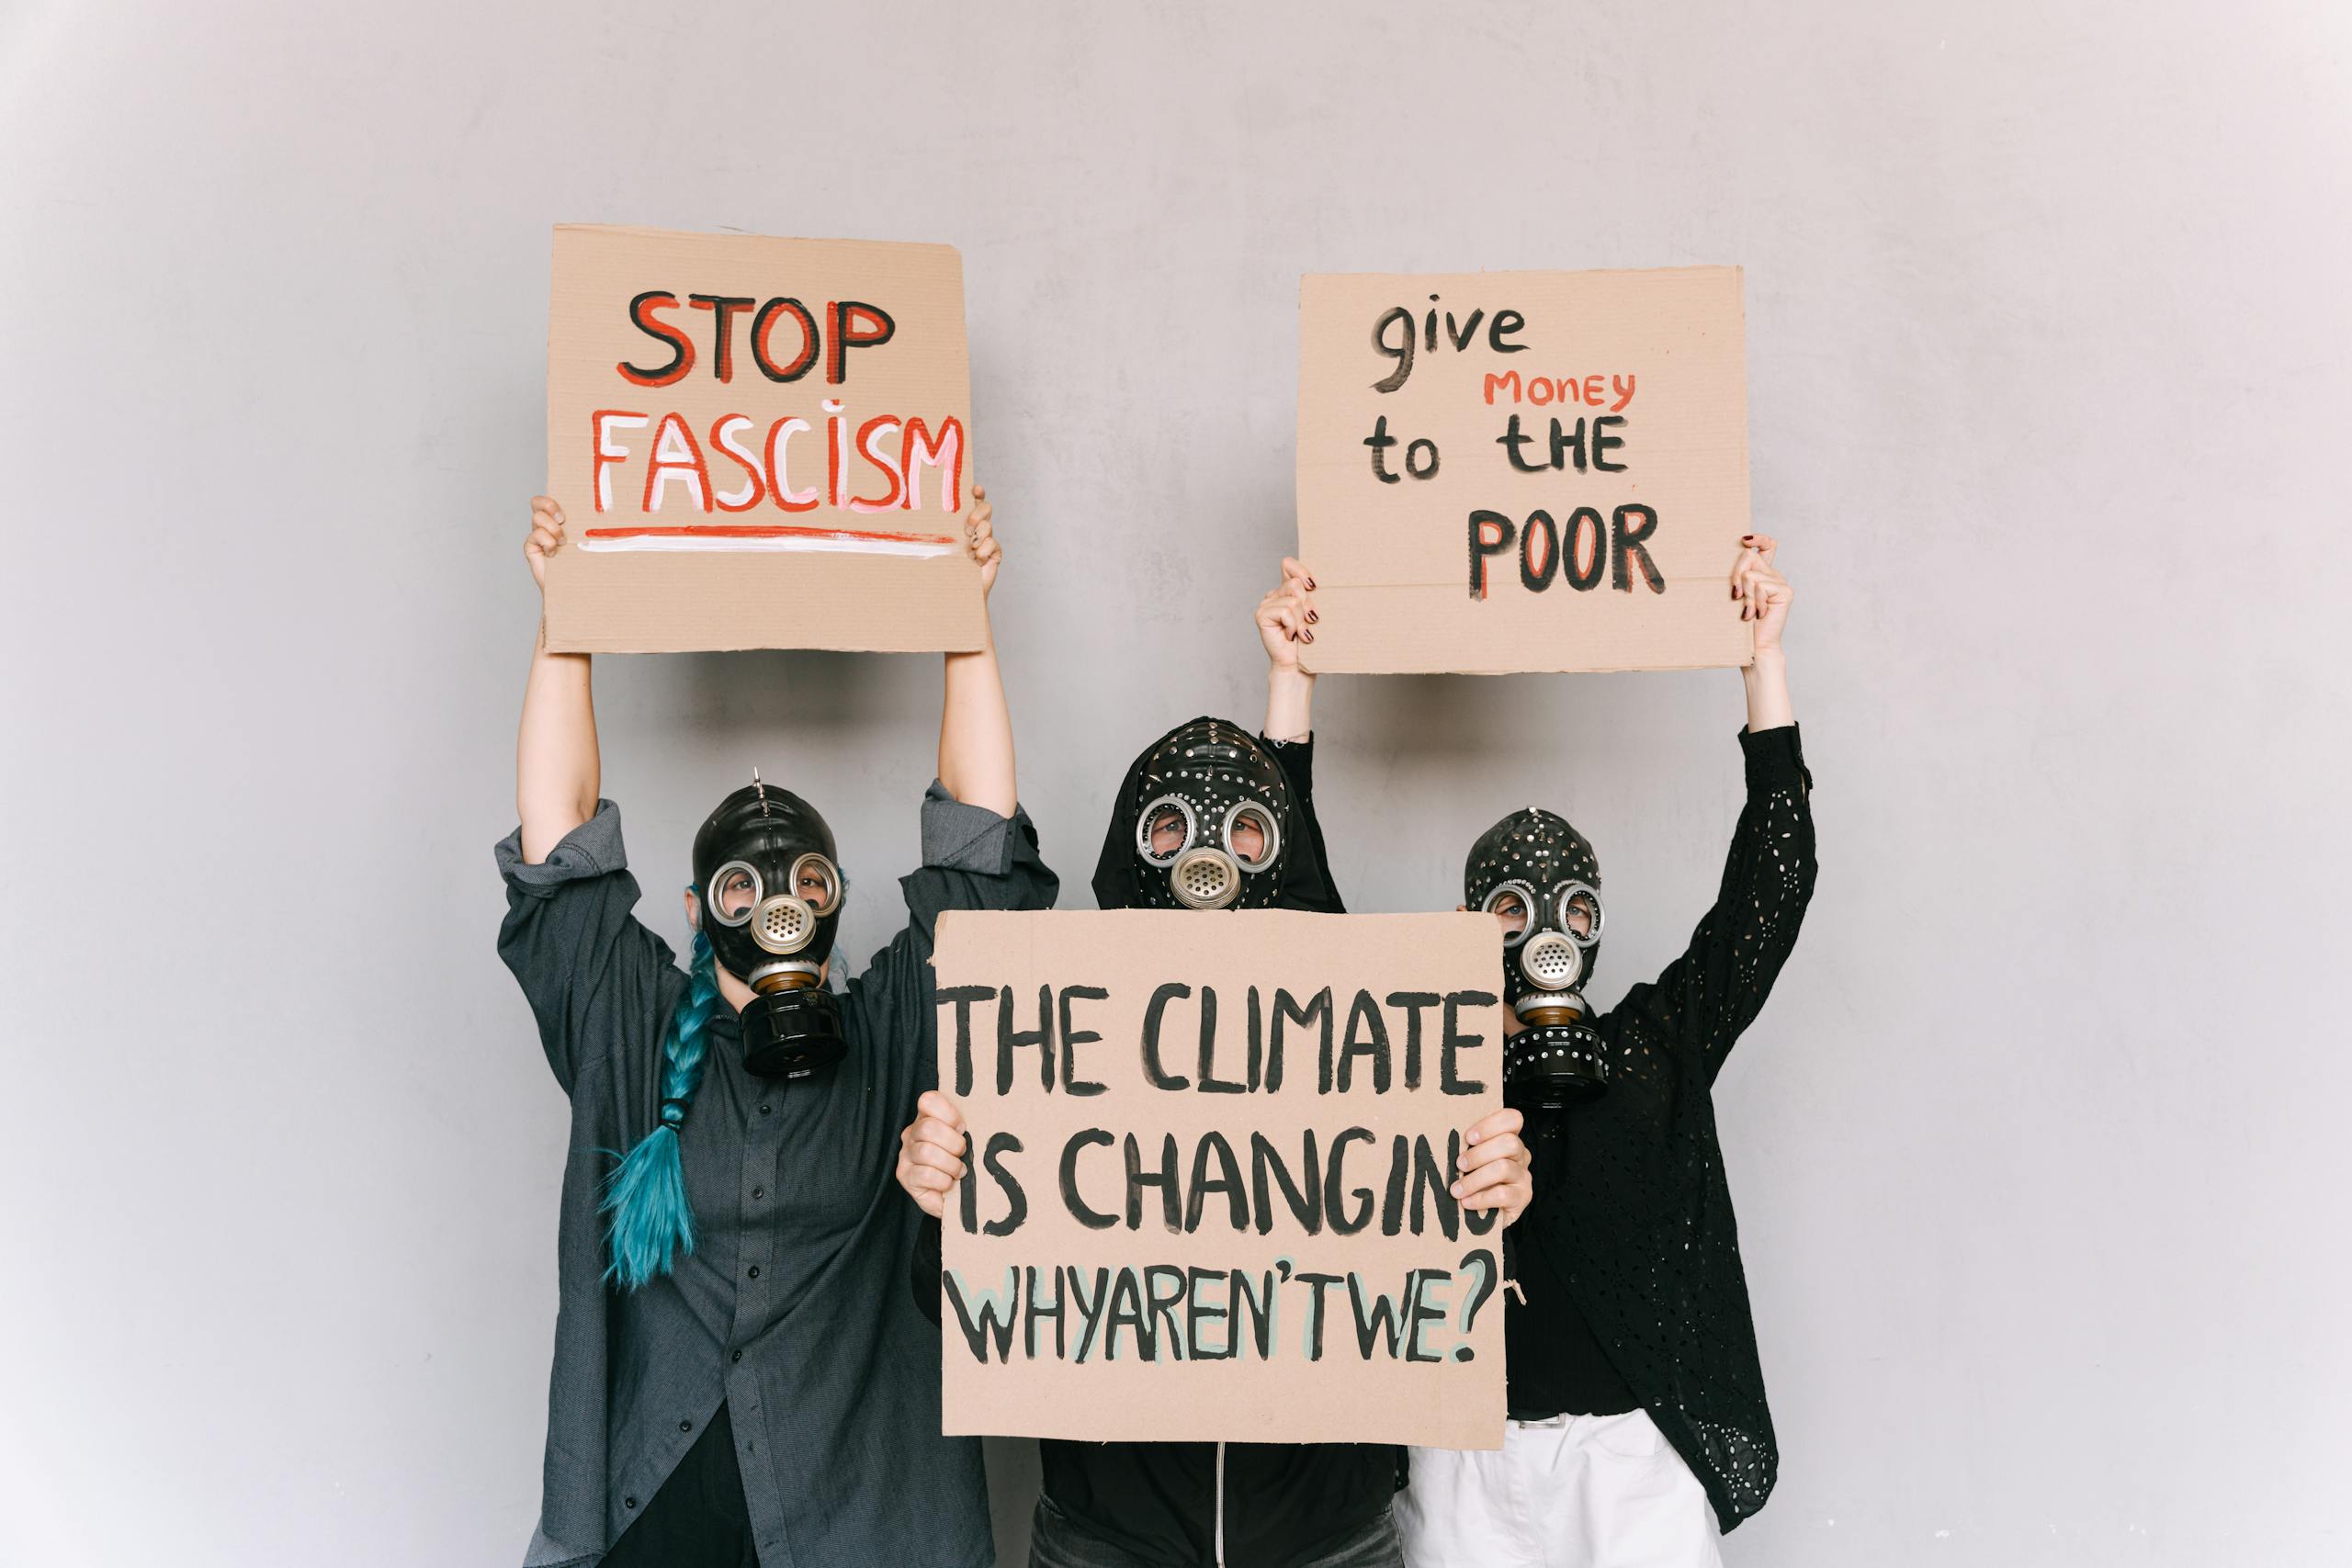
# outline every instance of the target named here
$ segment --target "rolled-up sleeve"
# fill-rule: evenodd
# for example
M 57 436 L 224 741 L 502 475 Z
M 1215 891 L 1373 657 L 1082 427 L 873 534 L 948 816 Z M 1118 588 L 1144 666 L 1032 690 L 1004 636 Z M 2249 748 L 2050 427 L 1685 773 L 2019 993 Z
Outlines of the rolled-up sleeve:
M 922 866 L 901 880 L 912 931 L 917 935 L 922 954 L 927 958 L 937 915 L 948 909 L 1037 909 L 1052 908 L 1058 895 L 1058 878 L 1042 861 L 1035 827 L 1018 805 L 1012 818 L 958 801 L 935 779 L 924 795 L 921 822 Z
M 1747 793 L 1750 804 L 1767 800 L 1775 791 L 1792 788 L 1809 797 L 1813 779 L 1803 759 L 1801 729 L 1792 723 L 1761 731 L 1742 730 L 1738 738 L 1742 748 Z
M 581 1067 L 595 1054 L 623 1049 L 642 1030 L 647 1014 L 658 1014 L 662 978 L 675 972 L 670 949 L 633 917 L 641 890 L 628 868 L 618 808 L 601 800 L 594 816 L 564 837 L 541 863 L 524 860 L 519 827 L 495 846 L 494 855 L 508 897 L 497 943 L 498 953 L 516 978 L 534 1012 L 550 1068 L 568 1094 Z
M 850 985 L 850 995 L 880 1047 L 912 1057 L 906 1104 L 936 1081 L 933 952 L 937 918 L 949 909 L 1045 909 L 1055 905 L 1059 881 L 1040 857 L 1036 829 L 1020 807 L 1011 818 L 957 801 L 934 780 L 922 803 L 922 866 L 901 879 L 909 922 Z

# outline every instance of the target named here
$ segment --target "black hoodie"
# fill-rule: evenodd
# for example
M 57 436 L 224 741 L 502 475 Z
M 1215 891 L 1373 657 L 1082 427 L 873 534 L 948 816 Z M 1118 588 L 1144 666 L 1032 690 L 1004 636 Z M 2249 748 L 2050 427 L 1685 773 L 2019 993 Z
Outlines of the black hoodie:
M 1389 1445 L 1090 1442 L 1040 1440 L 1045 1501 L 1085 1533 L 1141 1562 L 1178 1568 L 1223 1563 L 1226 1568 L 1274 1568 L 1313 1559 L 1338 1541 L 1360 1533 L 1388 1506 L 1402 1475 L 1402 1450 Z M 1317 912 L 1344 913 L 1344 904 L 1330 879 L 1312 795 L 1312 738 L 1294 743 L 1264 742 L 1290 782 L 1297 815 L 1279 907 Z M 1121 783 L 1091 884 L 1100 908 L 1126 908 L 1141 904 L 1133 850 L 1142 771 L 1140 754 Z M 935 1220 L 922 1227 L 912 1270 L 916 1296 L 934 1320 L 940 1312 L 940 1231 Z

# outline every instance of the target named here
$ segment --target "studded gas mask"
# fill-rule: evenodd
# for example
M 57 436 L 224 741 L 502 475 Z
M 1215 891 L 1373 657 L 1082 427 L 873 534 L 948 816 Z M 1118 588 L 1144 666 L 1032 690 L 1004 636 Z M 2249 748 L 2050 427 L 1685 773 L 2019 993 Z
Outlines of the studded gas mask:
M 1608 1085 L 1603 1043 L 1589 1023 L 1591 1010 L 1581 993 L 1591 974 L 1604 924 L 1597 859 L 1589 841 L 1559 816 L 1531 807 L 1506 818 L 1481 836 L 1470 852 L 1464 869 L 1464 903 L 1495 917 L 1504 929 L 1506 998 L 1527 1028 L 1505 1042 L 1506 1101 L 1525 1110 L 1555 1110 L 1598 1096 Z
M 1134 851 L 1142 904 L 1148 908 L 1204 909 L 1273 908 L 1280 897 L 1292 810 L 1290 789 L 1281 767 L 1251 736 L 1221 720 L 1202 717 L 1172 730 L 1140 759 Z
M 755 770 L 753 784 L 730 794 L 702 825 L 695 840 L 694 867 L 702 904 L 701 929 L 720 964 L 750 985 L 755 995 L 741 1015 L 745 1067 L 762 1077 L 803 1077 L 836 1064 L 846 1052 L 837 999 L 821 985 L 824 967 L 834 942 L 844 892 L 832 835 L 816 810 L 788 791 L 763 785 Z

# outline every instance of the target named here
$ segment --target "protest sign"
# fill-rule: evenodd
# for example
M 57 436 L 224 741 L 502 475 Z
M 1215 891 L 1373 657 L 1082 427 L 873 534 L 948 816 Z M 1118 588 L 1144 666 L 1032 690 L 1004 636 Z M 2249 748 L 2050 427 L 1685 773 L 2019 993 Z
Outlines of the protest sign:
M 1499 1215 L 1464 1208 L 1449 1194 L 1464 1131 L 1501 1104 L 1500 930 L 1485 915 L 1329 916 L 1281 911 L 946 912 L 936 948 L 940 1084 L 967 1115 L 970 1166 L 944 1214 L 944 1410 L 945 1431 L 1111 1440 L 1369 1441 L 1494 1449 L 1505 1414 Z
M 545 592 L 547 643 L 558 651 L 648 651 L 784 647 L 900 650 L 978 649 L 986 634 L 978 570 L 961 546 L 972 464 L 960 258 L 953 247 L 563 226 L 555 229 L 548 368 L 548 492 L 565 509 L 569 547 L 549 558 Z
M 1748 663 L 1753 637 L 1727 590 L 1741 536 L 1750 530 L 1741 272 L 1730 266 L 1668 270 L 1440 276 L 1328 275 L 1303 278 L 1297 466 L 1299 556 L 1317 578 L 1319 623 L 1304 660 L 1314 671 L 1487 672 L 1683 668 Z

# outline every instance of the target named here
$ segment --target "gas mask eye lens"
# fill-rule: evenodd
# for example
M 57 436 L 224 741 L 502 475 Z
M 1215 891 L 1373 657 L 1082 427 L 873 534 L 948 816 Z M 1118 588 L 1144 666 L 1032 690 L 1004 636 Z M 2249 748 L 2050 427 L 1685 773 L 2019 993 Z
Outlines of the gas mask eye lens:
M 821 854 L 810 853 L 802 856 L 793 866 L 791 891 L 820 917 L 831 914 L 840 903 L 842 886 L 838 870 Z
M 1583 883 L 1569 883 L 1561 889 L 1559 896 L 1562 926 L 1572 939 L 1581 946 L 1589 947 L 1600 939 L 1603 922 L 1603 913 L 1597 891 Z
M 1245 870 L 1261 873 L 1273 864 L 1280 850 L 1280 837 L 1271 810 L 1259 803 L 1245 801 L 1235 806 L 1228 814 L 1223 829 L 1227 851 Z
M 1137 851 L 1149 864 L 1164 867 L 1170 865 L 1194 840 L 1194 818 L 1190 805 L 1173 796 L 1163 796 L 1146 807 L 1138 824 Z
M 1495 916 L 1503 928 L 1506 947 L 1515 946 L 1525 938 L 1533 903 L 1532 891 L 1521 883 L 1510 882 L 1498 886 L 1488 895 L 1482 907 L 1484 912 Z
M 709 916 L 718 923 L 729 927 L 739 927 L 748 919 L 762 897 L 762 883 L 756 869 L 742 862 L 734 862 L 721 867 L 713 875 L 707 905 Z

